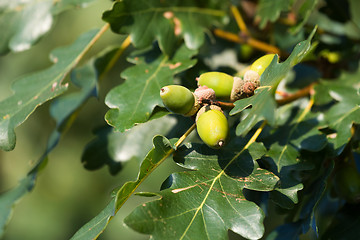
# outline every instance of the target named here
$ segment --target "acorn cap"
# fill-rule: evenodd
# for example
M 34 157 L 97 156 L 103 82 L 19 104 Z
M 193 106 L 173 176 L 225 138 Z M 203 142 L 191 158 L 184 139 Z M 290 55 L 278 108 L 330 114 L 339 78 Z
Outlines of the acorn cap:
M 234 102 L 235 101 L 240 99 L 249 97 L 253 95 L 256 88 L 260 86 L 260 75 L 256 72 L 252 70 L 248 70 L 244 75 L 244 78 L 242 79 L 238 77 L 234 77 L 234 82 L 230 98 L 230 100 Z
M 207 101 L 214 101 L 216 99 L 216 95 L 214 90 L 206 86 L 199 86 L 196 90 L 195 88 L 194 94 L 197 98 L 198 101 L 202 103 L 202 102 Z

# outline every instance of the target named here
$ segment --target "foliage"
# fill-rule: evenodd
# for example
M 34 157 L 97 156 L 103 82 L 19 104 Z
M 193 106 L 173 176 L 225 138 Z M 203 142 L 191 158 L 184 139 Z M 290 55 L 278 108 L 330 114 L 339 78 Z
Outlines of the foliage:
M 310 238 L 328 239 L 333 236 L 355 239 L 360 235 L 356 225 L 359 221 L 356 211 L 360 205 L 360 187 L 345 191 L 339 191 L 339 181 L 342 188 L 360 185 L 360 176 L 351 178 L 359 183 L 348 183 L 337 174 L 345 164 L 358 170 L 360 165 L 360 70 L 359 65 L 360 43 L 359 3 L 355 0 L 341 1 L 240 1 L 201 0 L 197 1 L 124 0 L 115 2 L 111 10 L 103 11 L 102 19 L 106 24 L 101 28 L 84 33 L 71 45 L 55 49 L 50 55 L 53 65 L 49 68 L 32 73 L 15 81 L 12 86 L 13 94 L 0 100 L 0 148 L 5 151 L 14 150 L 16 142 L 15 129 L 25 121 L 39 106 L 50 102 L 50 115 L 56 122 L 56 126 L 49 138 L 46 150 L 18 185 L 0 195 L 0 236 L 4 234 L 13 209 L 18 201 L 35 187 L 39 172 L 45 171 L 49 155 L 83 110 L 110 79 L 105 77 L 125 55 L 129 66 L 121 72 L 118 84 L 108 91 L 104 100 L 105 120 L 108 125 L 95 129 L 96 136 L 84 148 L 81 160 L 85 169 L 95 170 L 107 165 L 110 174 L 122 176 L 124 166 L 131 161 L 140 161 L 137 179 L 123 184 L 113 190 L 108 204 L 101 212 L 73 234 L 72 239 L 95 239 L 104 232 L 121 208 L 134 194 L 152 199 L 135 208 L 123 221 L 127 226 L 154 239 L 227 239 L 234 233 L 246 239 L 296 239 L 305 234 Z M 229 121 L 230 134 L 227 144 L 219 150 L 211 149 L 192 133 L 195 128 L 194 117 L 176 116 L 167 111 L 158 93 L 162 87 L 172 84 L 180 84 L 192 90 L 197 87 L 196 78 L 205 72 L 217 70 L 240 78 L 251 63 L 267 52 L 277 53 L 260 78 L 261 83 L 252 96 L 232 102 L 213 101 L 222 108 Z M 56 1 L 0 2 L 0 25 L 2 29 L 0 47 L 1 54 L 25 50 L 35 44 L 52 26 L 52 18 L 63 11 L 92 2 L 88 0 Z M 136 192 L 138 188 L 165 161 L 172 161 L 184 170 L 173 172 L 156 192 Z M 123 35 L 125 40 L 115 48 L 108 49 L 84 58 L 109 28 L 114 35 Z M 276 225 L 268 226 L 266 219 L 277 219 Z M 352 196 L 343 196 L 350 191 Z

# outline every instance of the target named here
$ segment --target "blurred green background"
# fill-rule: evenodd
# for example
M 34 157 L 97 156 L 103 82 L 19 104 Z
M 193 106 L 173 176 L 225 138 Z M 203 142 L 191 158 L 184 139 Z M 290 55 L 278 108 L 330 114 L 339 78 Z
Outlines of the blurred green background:
M 83 168 L 81 161 L 81 154 L 86 144 L 94 138 L 92 132 L 94 128 L 105 124 L 104 115 L 108 109 L 104 103 L 105 96 L 111 87 L 115 86 L 120 82 L 119 73 L 126 63 L 123 58 L 100 85 L 99 99 L 90 99 L 80 113 L 78 118 L 68 132 L 64 135 L 56 149 L 50 153 L 48 165 L 40 175 L 33 191 L 22 199 L 16 206 L 5 233 L 2 239 L 11 240 L 27 239 L 25 240 L 45 239 L 58 240 L 69 239 L 76 231 L 105 207 L 110 199 L 110 194 L 112 190 L 127 181 L 136 179 L 139 162 L 131 161 L 124 165 L 124 169 L 116 176 L 111 176 L 106 166 L 98 171 L 89 171 Z M 11 84 L 18 78 L 25 75 L 52 66 L 48 56 L 54 48 L 71 44 L 78 36 L 90 29 L 103 27 L 104 23 L 101 19 L 102 13 L 113 5 L 111 0 L 101 0 L 93 3 L 86 8 L 69 10 L 58 15 L 51 31 L 41 38 L 39 42 L 29 50 L 18 53 L 11 53 L 0 57 L 0 100 L 12 95 Z M 38 108 L 23 124 L 16 128 L 17 141 L 15 150 L 8 152 L 0 151 L 0 193 L 8 190 L 15 186 L 27 173 L 45 151 L 48 138 L 56 124 L 49 114 L 49 102 Z M 139 234 L 124 226 L 122 222 L 123 218 L 142 202 L 148 200 L 134 195 L 122 208 L 99 239 L 148 239 L 148 236 Z M 171 161 L 167 161 L 140 187 L 139 191 L 158 191 L 161 184 L 172 171 L 178 167 Z M 120 45 L 124 37 L 112 33 L 109 29 L 104 36 L 98 41 L 85 57 L 90 58 L 107 47 Z

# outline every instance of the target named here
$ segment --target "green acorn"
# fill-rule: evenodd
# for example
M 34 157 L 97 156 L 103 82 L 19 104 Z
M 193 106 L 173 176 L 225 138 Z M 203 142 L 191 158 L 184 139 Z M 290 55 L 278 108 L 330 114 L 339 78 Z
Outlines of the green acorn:
M 160 96 L 166 108 L 170 111 L 174 113 L 181 114 L 185 116 L 191 116 L 195 114 L 198 110 L 200 106 L 196 97 L 190 90 L 185 87 L 178 85 L 167 85 L 169 86 L 162 87 L 160 90 Z
M 206 105 L 201 108 L 198 112 L 196 118 L 197 131 L 200 137 L 205 144 L 212 148 L 217 149 L 221 148 L 225 143 L 228 136 L 229 130 L 227 119 L 221 109 L 221 108 L 215 105 Z
M 198 85 L 201 86 L 206 86 L 214 90 L 217 98 L 222 99 L 229 99 L 230 97 L 234 79 L 233 78 L 233 77 L 225 73 L 219 72 L 207 72 L 202 74 L 201 74 L 197 80 L 198 80 Z
M 276 54 L 268 54 L 263 56 L 258 59 L 251 65 L 250 70 L 252 70 L 256 72 L 261 76 L 261 75 L 269 65 L 273 59 L 275 55 Z

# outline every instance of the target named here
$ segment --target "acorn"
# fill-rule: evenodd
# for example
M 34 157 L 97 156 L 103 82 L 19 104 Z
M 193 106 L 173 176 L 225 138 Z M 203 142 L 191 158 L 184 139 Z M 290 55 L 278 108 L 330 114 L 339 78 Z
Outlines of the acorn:
M 200 137 L 205 144 L 212 148 L 217 149 L 221 148 L 226 142 L 229 133 L 229 129 L 228 122 L 226 117 L 219 106 L 213 105 L 204 105 L 198 112 L 196 117 L 196 121 L 197 131 Z
M 261 76 L 262 74 L 269 65 L 273 59 L 275 55 L 276 54 L 268 54 L 259 58 L 255 61 L 253 63 L 250 67 L 250 70 L 252 70 L 256 72 Z
M 174 113 L 180 114 L 186 116 L 191 116 L 195 114 L 198 110 L 200 107 L 200 105 L 195 94 L 193 94 L 190 90 L 185 87 L 178 85 L 167 85 L 169 86 L 162 87 L 160 90 L 160 96 L 163 102 L 165 107 L 170 111 Z
M 198 82 L 198 86 L 206 86 L 214 90 L 217 98 L 222 99 L 226 99 L 227 101 L 230 97 L 233 84 L 234 81 L 233 76 L 231 76 L 225 73 L 219 72 L 207 72 L 202 74 L 197 78 Z

